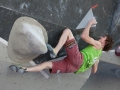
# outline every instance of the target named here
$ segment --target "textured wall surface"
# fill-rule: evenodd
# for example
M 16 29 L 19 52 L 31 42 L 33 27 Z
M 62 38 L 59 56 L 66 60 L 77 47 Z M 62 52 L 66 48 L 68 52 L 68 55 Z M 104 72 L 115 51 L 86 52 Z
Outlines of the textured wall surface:
M 53 47 L 56 45 L 63 30 L 67 27 L 71 29 L 79 45 L 80 49 L 84 48 L 87 44 L 79 38 L 82 30 L 78 31 L 75 30 L 75 29 L 82 19 L 86 14 L 92 6 L 98 4 L 98 8 L 97 6 L 93 11 L 93 13 L 98 23 L 95 31 L 91 36 L 96 39 L 98 39 L 101 35 L 105 35 L 107 33 L 111 35 L 114 38 L 115 42 L 114 47 L 120 44 L 119 36 L 120 38 L 119 23 L 119 11 L 120 9 L 119 0 L 66 0 L 0 0 L 0 37 L 8 41 L 10 32 L 13 25 L 16 19 L 22 16 L 28 16 L 33 18 L 37 20 L 44 26 L 47 31 L 48 35 L 48 43 L 52 45 Z M 97 74 L 93 75 L 93 74 L 90 75 L 90 70 L 88 70 L 85 74 L 83 73 L 79 75 L 74 75 L 73 73 L 69 74 L 60 74 L 60 82 L 59 80 L 58 75 L 51 75 L 48 73 L 50 76 L 49 80 L 44 78 L 40 73 L 34 73 L 20 74 L 12 73 L 8 68 L 8 67 L 12 62 L 7 55 L 6 50 L 6 45 L 0 42 L 0 49 L 4 52 L 0 52 L 0 81 L 1 79 L 0 86 L 1 90 L 34 90 L 32 89 L 39 90 L 37 89 L 46 90 L 80 90 L 95 90 L 118 90 L 119 88 L 120 82 L 119 77 L 116 76 L 116 72 L 120 67 L 119 57 L 117 57 L 113 56 L 114 52 L 112 54 L 103 54 L 106 55 L 101 58 L 102 62 L 100 62 L 99 67 Z M 38 63 L 50 60 L 49 53 L 44 54 L 34 59 Z M 58 57 L 63 56 L 66 54 L 63 48 L 58 55 Z
M 82 30 L 78 31 L 75 30 L 75 29 L 82 19 L 84 17 L 91 7 L 97 4 L 99 5 L 93 10 L 94 17 L 95 16 L 98 23 L 95 31 L 91 36 L 97 39 L 102 35 L 104 35 L 111 32 L 110 26 L 113 18 L 112 18 L 114 14 L 113 15 L 113 10 L 116 3 L 116 1 L 110 0 L 109 1 L 105 0 L 92 0 L 92 2 L 88 0 L 74 0 L 76 1 L 70 0 L 58 0 L 60 1 L 52 0 L 14 0 L 16 1 L 12 0 L 3 1 L 5 0 L 0 0 L 0 16 L 1 14 L 0 21 L 0 37 L 8 41 L 9 36 L 12 26 L 16 19 L 22 16 L 27 16 L 32 17 L 37 20 L 44 26 L 47 31 L 49 40 L 48 39 L 48 43 L 55 47 L 61 34 L 63 30 L 67 27 L 71 29 L 79 45 L 80 50 L 86 46 L 87 45 L 85 42 L 80 39 L 80 34 Z M 65 55 L 65 52 L 63 48 L 58 55 L 58 57 L 61 56 Z M 44 55 L 47 56 L 47 59 L 45 59 L 43 54 L 41 57 L 40 55 L 41 60 L 46 61 L 44 60 L 49 60 L 49 55 Z M 115 37 L 114 35 L 111 36 Z

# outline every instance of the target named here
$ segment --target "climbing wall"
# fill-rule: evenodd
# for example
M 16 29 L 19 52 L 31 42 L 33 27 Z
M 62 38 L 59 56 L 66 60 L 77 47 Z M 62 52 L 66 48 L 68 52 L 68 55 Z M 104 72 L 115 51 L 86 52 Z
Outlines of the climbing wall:
M 91 74 L 91 76 L 89 78 L 80 90 L 89 90 L 87 89 L 92 90 L 119 90 L 120 82 L 120 57 L 116 56 L 113 49 L 112 51 L 111 49 L 111 51 L 107 53 L 103 52 L 102 56 L 101 56 L 99 65 L 98 70 L 96 74 Z
M 110 53 L 103 53 L 103 56 L 101 57 L 98 72 L 95 74 L 90 74 L 91 69 L 90 69 L 84 73 L 83 73 L 76 75 L 72 73 L 68 74 L 61 74 L 51 75 L 46 69 L 45 71 L 49 76 L 49 78 L 45 78 L 40 72 L 34 73 L 29 73 L 21 74 L 15 73 L 9 70 L 8 66 L 14 63 L 15 64 L 8 56 L 7 53 L 7 43 L 12 26 L 16 19 L 17 19 L 22 16 L 27 16 L 31 17 L 35 19 L 44 26 L 47 31 L 49 40 L 48 41 L 52 46 L 56 45 L 61 34 L 63 30 L 67 27 L 71 29 L 80 47 L 80 49 L 84 48 L 87 44 L 80 39 L 80 37 L 81 31 L 76 31 L 75 29 L 82 19 L 86 14 L 91 7 L 92 6 L 98 4 L 98 8 L 97 6 L 93 11 L 93 13 L 96 18 L 97 22 L 98 22 L 97 27 L 93 35 L 94 38 L 98 39 L 100 35 L 104 35 L 107 33 L 111 34 L 116 40 L 115 39 L 115 44 L 118 45 L 120 41 L 116 39 L 116 34 L 117 32 L 117 39 L 119 36 L 119 32 L 118 30 L 111 29 L 112 20 L 114 15 L 115 8 L 113 8 L 117 5 L 118 6 L 120 5 L 115 3 L 119 3 L 119 0 L 91 0 L 93 1 L 87 0 L 58 0 L 60 1 L 54 0 L 10 0 L 4 1 L 6 0 L 0 0 L 0 51 L 0 84 L 0 89 L 3 90 L 34 90 L 32 89 L 39 90 L 37 89 L 44 90 L 89 90 L 119 90 L 120 83 L 119 76 L 120 58 L 115 56 L 114 52 Z M 45 55 L 37 57 L 35 60 L 42 62 L 50 60 L 49 56 L 50 55 L 46 54 Z M 65 56 L 65 52 L 64 54 L 61 50 L 58 56 Z M 26 63 L 22 66 L 32 66 L 28 63 Z M 119 8 L 115 10 L 119 11 Z M 119 25 L 118 23 L 118 27 L 119 29 Z M 48 58 L 43 58 L 46 57 Z M 113 34 L 112 31 L 113 30 Z
M 86 81 L 88 77 L 86 77 L 86 73 L 84 77 L 84 73 L 81 77 L 81 75 L 76 75 L 72 73 L 70 74 L 63 74 L 51 75 L 46 71 L 49 76 L 50 76 L 47 80 L 40 72 L 36 73 L 29 73 L 21 74 L 15 73 L 9 70 L 8 67 L 11 64 L 3 61 L 0 61 L 0 80 L 1 80 L 0 84 L 1 90 L 40 90 L 38 89 L 43 90 L 57 90 L 55 89 L 60 90 L 72 90 L 74 89 L 79 90 L 85 82 Z

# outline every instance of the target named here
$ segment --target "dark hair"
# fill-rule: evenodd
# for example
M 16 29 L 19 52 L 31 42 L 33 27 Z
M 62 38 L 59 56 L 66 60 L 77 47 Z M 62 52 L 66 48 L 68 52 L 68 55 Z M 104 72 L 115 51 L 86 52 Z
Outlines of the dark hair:
M 114 43 L 113 39 L 111 39 L 113 38 L 108 35 L 104 35 L 107 37 L 106 40 L 105 47 L 104 45 L 103 51 L 109 51 L 112 47 Z

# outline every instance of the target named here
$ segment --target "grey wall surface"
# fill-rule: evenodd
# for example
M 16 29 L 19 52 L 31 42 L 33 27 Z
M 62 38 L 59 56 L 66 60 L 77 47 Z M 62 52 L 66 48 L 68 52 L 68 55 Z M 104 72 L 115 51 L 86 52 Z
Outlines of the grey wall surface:
M 16 19 L 22 16 L 28 16 L 33 18 L 37 20 L 44 26 L 47 31 L 48 35 L 48 43 L 55 47 L 63 30 L 67 27 L 71 29 L 78 43 L 79 47 L 80 50 L 84 48 L 87 44 L 82 40 L 81 41 L 80 36 L 82 29 L 80 31 L 76 31 L 75 29 L 82 19 L 84 17 L 91 7 L 97 4 L 98 4 L 98 8 L 97 6 L 94 10 L 93 8 L 93 13 L 96 18 L 96 19 L 98 23 L 95 32 L 91 34 L 92 37 L 96 39 L 97 39 L 102 35 L 104 35 L 111 32 L 110 28 L 114 13 L 113 10 L 117 0 L 92 0 L 92 2 L 88 0 L 57 0 L 59 1 L 53 0 L 11 0 L 3 1 L 5 0 L 0 0 L 0 16 L 1 14 L 0 21 L 0 37 L 8 41 L 9 36 L 12 26 Z M 43 61 L 49 60 L 50 59 L 48 54 L 44 55 L 39 56 L 41 57 L 36 58 L 37 60 L 41 59 Z M 59 53 L 58 56 L 58 57 L 66 55 L 66 54 L 63 48 Z M 115 35 L 111 35 L 114 37 L 115 37 Z M 44 57 L 45 55 L 47 58 L 47 59 Z
M 111 15 L 111 11 L 113 7 L 113 0 L 108 0 L 110 1 L 104 0 L 92 0 L 92 2 L 89 0 L 57 0 L 59 1 L 53 0 L 8 0 L 5 2 L 4 0 L 0 0 L 2 2 L 0 3 L 1 7 L 4 7 L 10 9 L 14 11 L 18 11 L 18 12 L 26 14 L 48 22 L 56 24 L 61 26 L 65 26 L 71 28 L 71 29 L 75 29 L 78 24 L 79 23 L 90 8 L 95 5 L 98 4 L 98 6 L 95 10 L 94 8 L 94 14 L 98 22 L 98 31 L 101 30 L 105 31 L 107 29 L 109 22 L 108 22 Z M 99 35 L 101 35 L 101 33 L 98 32 Z
M 2 52 L 0 52 L 0 89 L 3 90 L 34 90 L 32 89 L 39 90 L 60 90 L 98 90 L 119 90 L 120 80 L 120 57 L 118 57 L 113 53 L 115 52 L 107 53 L 103 53 L 102 58 L 101 56 L 100 61 L 97 73 L 95 74 L 90 74 L 91 70 L 91 68 L 85 72 L 83 73 L 77 74 L 77 75 L 73 73 L 65 73 L 51 74 L 47 71 L 49 70 L 44 70 L 49 76 L 50 77 L 46 79 L 40 72 L 34 72 L 22 74 L 17 73 L 13 72 L 8 68 L 10 64 L 15 64 L 15 62 L 12 62 L 10 58 L 8 57 L 7 52 L 7 46 L 6 48 L 7 43 L 8 42 L 4 41 L 0 38 L 0 48 Z M 21 66 L 32 66 L 27 63 L 23 63 L 25 64 Z M 115 72 L 119 70 L 119 72 Z
M 120 0 L 115 0 L 118 2 L 115 3 L 114 10 L 113 20 L 112 21 L 110 34 L 114 39 L 114 43 L 115 41 L 114 46 L 115 47 L 117 46 L 120 45 Z
M 92 74 L 80 90 L 89 90 L 87 89 L 92 90 L 119 90 L 120 82 L 120 78 L 119 78 L 115 75 L 115 71 L 113 74 L 112 70 L 115 69 L 120 69 L 120 66 L 118 65 L 113 64 L 109 63 L 108 63 L 101 61 L 99 64 L 98 72 L 96 74 Z
M 97 4 L 98 4 L 98 7 L 93 10 L 94 15 L 96 18 L 98 23 L 97 25 L 96 32 L 93 34 L 97 37 L 98 37 L 107 33 L 110 31 L 109 28 L 109 27 L 111 23 L 113 13 L 112 13 L 114 5 L 116 0 L 112 1 L 114 0 L 92 0 L 92 2 L 89 0 L 57 0 L 59 1 L 53 0 L 14 0 L 16 1 L 12 0 L 3 1 L 5 0 L 0 0 L 0 6 L 2 10 L 1 11 L 2 17 L 1 15 L 2 20 L 4 18 L 9 19 L 9 15 L 10 15 L 15 18 L 11 18 L 14 23 L 15 19 L 21 16 L 21 14 L 25 16 L 29 16 L 43 21 L 46 22 L 52 23 L 54 26 L 67 27 L 73 30 L 75 29 L 82 19 L 84 17 L 91 7 Z M 59 31 L 59 33 L 60 33 L 59 29 L 51 29 L 52 27 L 52 25 L 46 24 L 50 27 L 48 28 L 47 29 L 45 25 L 42 25 L 49 31 L 53 31 L 55 32 L 51 34 L 57 33 L 54 31 Z M 8 10 L 7 13 L 8 14 L 5 14 L 6 8 Z M 7 15 L 8 15 L 8 17 L 4 17 Z M 11 26 L 12 28 L 12 23 L 9 27 Z M 77 31 L 73 31 L 74 33 Z M 9 22 L 8 19 L 7 22 Z M 17 15 L 20 14 L 19 16 Z M 61 31 L 63 31 L 62 29 Z M 12 15 L 13 14 L 15 15 Z M 10 32 L 10 29 L 9 30 Z M 76 37 L 76 34 L 75 35 Z
M 95 38 L 99 38 L 99 36 L 104 35 L 107 33 L 111 35 L 115 40 L 115 44 L 114 46 L 118 45 L 120 43 L 119 38 L 119 27 L 115 27 L 118 29 L 113 30 L 114 25 L 116 25 L 116 21 L 114 24 L 113 21 L 114 17 L 116 16 L 114 12 L 119 11 L 119 8 L 115 6 L 119 6 L 119 0 L 66 0 L 0 0 L 0 37 L 8 41 L 10 32 L 13 24 L 17 18 L 18 18 L 22 16 L 28 16 L 33 18 L 37 20 L 46 28 L 48 35 L 49 42 L 52 46 L 56 45 L 61 34 L 63 30 L 67 27 L 71 29 L 81 49 L 87 45 L 86 43 L 81 40 L 79 36 L 82 30 L 80 31 L 76 31 L 75 29 L 82 19 L 86 14 L 90 8 L 96 4 L 98 4 L 98 7 L 93 10 L 94 16 L 95 16 L 98 23 L 97 26 L 95 33 L 91 35 Z M 9 71 L 7 67 L 11 64 L 3 61 L 0 61 L 0 89 L 3 90 L 11 89 L 12 90 L 31 90 L 35 89 L 36 90 L 40 89 L 45 90 L 74 90 L 72 89 L 78 90 L 80 89 L 79 82 L 81 86 L 84 82 L 84 86 L 80 90 L 89 90 L 87 89 L 94 90 L 94 89 L 101 90 L 118 90 L 120 81 L 118 77 L 110 70 L 118 67 L 119 69 L 119 65 L 117 65 L 109 63 L 101 62 L 97 74 L 93 75 L 90 76 L 90 77 L 85 84 L 85 82 L 87 78 L 85 78 L 71 74 L 67 75 L 62 74 L 62 79 L 64 83 L 60 84 L 57 80 L 54 75 L 49 79 L 47 80 L 43 77 L 37 73 L 31 73 L 23 75 L 16 74 Z M 49 54 L 44 54 L 46 55 L 41 55 L 34 60 L 39 60 L 39 62 L 41 62 L 49 60 Z M 61 56 L 65 55 L 64 49 L 62 53 L 62 50 L 58 55 L 58 57 Z M 119 20 L 119 13 L 116 14 Z M 114 58 L 110 59 L 114 61 Z M 45 86 L 47 82 L 48 86 Z M 116 36 L 117 33 L 117 38 Z M 81 80 L 82 82 L 79 81 Z M 55 87 L 53 86 L 56 85 Z

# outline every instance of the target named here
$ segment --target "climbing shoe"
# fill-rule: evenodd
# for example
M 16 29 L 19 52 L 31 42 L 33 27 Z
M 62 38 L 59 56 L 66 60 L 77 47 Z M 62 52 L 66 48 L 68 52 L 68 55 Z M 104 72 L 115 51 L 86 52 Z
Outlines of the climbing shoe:
M 50 52 L 50 56 L 51 58 L 55 58 L 56 56 L 55 51 L 52 47 L 51 45 L 47 44 L 47 47 Z
M 12 71 L 20 73 L 26 73 L 27 72 L 25 67 L 24 69 L 23 67 L 14 65 L 10 65 L 9 67 Z

